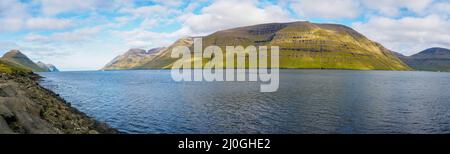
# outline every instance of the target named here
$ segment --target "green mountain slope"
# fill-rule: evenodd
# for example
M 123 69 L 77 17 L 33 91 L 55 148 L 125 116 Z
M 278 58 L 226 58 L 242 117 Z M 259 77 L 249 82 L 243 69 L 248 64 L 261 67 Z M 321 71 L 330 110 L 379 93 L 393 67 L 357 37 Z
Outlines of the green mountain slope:
M 328 24 L 317 24 L 306 22 L 293 22 L 291 23 L 278 23 L 264 24 L 237 28 L 220 31 L 203 37 L 203 47 L 214 45 L 221 47 L 223 52 L 225 52 L 225 46 L 241 46 L 245 47 L 249 45 L 262 46 L 280 46 L 280 68 L 306 68 L 329 69 L 346 69 L 369 70 L 409 70 L 411 69 L 392 53 L 381 45 L 368 39 L 364 36 L 350 28 L 342 25 Z M 180 39 L 166 50 L 161 51 L 160 55 L 154 58 L 150 61 L 140 66 L 134 68 L 146 69 L 155 68 L 170 68 L 173 63 L 176 59 L 170 58 L 171 49 L 178 45 L 183 45 L 192 47 L 192 38 Z M 203 59 L 205 64 L 209 59 Z
M 18 50 L 12 50 L 6 53 L 5 53 L 1 59 L 2 61 L 7 62 L 15 66 L 25 69 L 30 70 L 34 72 L 44 72 L 48 71 L 48 69 L 42 68 L 38 65 L 32 61 L 25 55 Z
M 400 54 L 399 57 L 401 59 L 411 67 L 414 69 L 418 70 L 433 71 L 450 71 L 450 51 L 449 49 L 441 48 L 431 48 L 420 52 L 411 56 L 404 56 Z
M 104 66 L 103 70 L 113 70 L 128 69 L 132 69 L 138 66 L 140 66 L 150 61 L 155 57 L 156 57 L 161 50 L 165 50 L 167 48 L 155 48 L 153 49 L 148 50 L 150 51 L 146 51 L 142 49 L 131 49 L 129 50 L 125 53 L 115 58 L 110 62 Z
M 31 72 L 31 70 L 16 65 L 7 61 L 5 61 L 1 59 L 0 60 L 0 73 L 6 73 L 10 74 L 8 73 L 21 72 Z
M 193 38 L 189 37 L 185 38 L 182 38 L 178 40 L 170 46 L 160 51 L 160 53 L 151 60 L 139 66 L 137 66 L 134 68 L 141 69 L 153 69 L 166 68 L 170 68 L 172 63 L 177 59 L 175 59 L 171 58 L 170 56 L 173 49 L 178 46 L 185 46 L 190 47 L 193 43 Z

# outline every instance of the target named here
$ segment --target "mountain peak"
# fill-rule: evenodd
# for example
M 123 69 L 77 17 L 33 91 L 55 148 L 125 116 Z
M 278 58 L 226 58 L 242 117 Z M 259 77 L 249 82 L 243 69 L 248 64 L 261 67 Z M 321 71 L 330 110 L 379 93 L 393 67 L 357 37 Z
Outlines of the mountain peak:
M 144 63 L 149 60 L 156 56 L 159 52 L 167 48 L 154 48 L 147 51 L 143 49 L 135 48 L 130 49 L 126 52 L 123 54 L 116 57 L 110 62 L 104 66 L 103 70 L 110 70 L 128 68 L 132 68 L 143 63 Z
M 37 65 L 41 64 L 45 65 L 46 64 L 40 61 L 39 61 L 35 64 L 39 64 Z
M 17 49 L 13 49 L 8 52 L 13 53 L 17 53 L 15 54 L 20 53 L 21 54 L 20 50 Z
M 121 56 L 143 56 L 152 55 L 157 53 L 162 49 L 164 48 L 161 47 L 159 48 L 153 48 L 147 51 L 143 49 L 135 48 L 130 49 L 126 52 Z
M 411 56 L 405 56 L 400 58 L 408 64 L 408 65 L 417 70 L 436 71 L 450 71 L 450 50 L 448 49 L 438 47 L 434 47 L 422 51 L 418 53 Z
M 450 50 L 448 49 L 443 48 L 439 47 L 432 47 L 434 48 L 430 48 L 423 51 L 417 54 L 445 54 L 445 53 L 449 54 L 450 52 Z
M 439 47 L 434 47 L 429 49 L 434 50 L 445 50 L 449 51 L 450 50 L 445 48 Z
M 218 31 L 209 35 L 203 37 L 203 47 L 214 45 L 219 47 L 224 51 L 227 46 L 246 46 L 250 45 L 259 46 L 280 46 L 280 67 L 285 68 L 308 68 L 331 69 L 363 69 L 368 70 L 372 69 L 393 70 L 406 70 L 411 69 L 406 65 L 391 52 L 378 43 L 372 41 L 358 32 L 347 26 L 343 25 L 333 24 L 313 23 L 305 21 L 296 21 L 298 22 L 278 23 L 270 23 L 240 27 Z M 150 61 L 140 66 L 134 66 L 134 68 L 144 69 L 159 68 L 170 68 L 173 63 L 178 59 L 170 58 L 171 48 L 182 45 L 192 47 L 193 37 L 179 39 L 164 51 Z
M 129 49 L 126 53 L 133 53 L 140 54 L 144 54 L 147 52 L 145 50 L 138 48 L 133 48 Z
M 182 38 L 181 38 L 175 41 L 169 48 L 171 47 L 180 46 L 191 46 L 189 45 L 193 44 L 194 38 L 196 37 L 184 37 Z
M 422 51 L 418 53 L 411 56 L 413 58 L 443 58 L 450 59 L 450 50 L 445 48 L 438 47 L 434 47 Z
M 14 50 L 16 49 L 12 50 L 11 50 L 3 55 L 3 58 L 28 58 L 27 56 L 18 50 Z

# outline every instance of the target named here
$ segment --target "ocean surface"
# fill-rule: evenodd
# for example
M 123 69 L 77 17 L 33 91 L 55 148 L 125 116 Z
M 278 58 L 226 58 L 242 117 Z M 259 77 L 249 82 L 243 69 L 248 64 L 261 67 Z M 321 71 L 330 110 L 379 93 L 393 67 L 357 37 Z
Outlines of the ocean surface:
M 271 93 L 262 93 L 258 90 L 261 83 L 257 82 L 176 82 L 171 79 L 170 70 L 138 70 L 134 71 L 99 71 L 38 73 L 45 77 L 39 84 L 59 94 L 79 110 L 126 133 L 279 133 L 450 133 L 450 73 L 428 72 L 366 71 L 334 70 L 280 70 L 280 83 L 278 91 Z

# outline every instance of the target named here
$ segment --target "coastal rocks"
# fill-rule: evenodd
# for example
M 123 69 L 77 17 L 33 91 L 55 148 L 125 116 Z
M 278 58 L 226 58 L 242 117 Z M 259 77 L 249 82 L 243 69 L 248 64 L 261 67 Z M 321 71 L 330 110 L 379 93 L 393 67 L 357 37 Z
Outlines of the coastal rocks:
M 34 74 L 15 74 L 13 75 L 5 74 L 0 75 L 0 134 L 7 133 L 12 133 L 49 134 L 87 134 L 110 133 L 118 133 L 115 129 L 110 128 L 105 124 L 96 121 L 76 109 L 71 107 L 64 100 L 54 93 L 42 87 L 35 81 L 41 77 Z
M 2 118 L 0 118 L 0 134 L 14 134 L 14 131 L 10 129 L 8 123 Z

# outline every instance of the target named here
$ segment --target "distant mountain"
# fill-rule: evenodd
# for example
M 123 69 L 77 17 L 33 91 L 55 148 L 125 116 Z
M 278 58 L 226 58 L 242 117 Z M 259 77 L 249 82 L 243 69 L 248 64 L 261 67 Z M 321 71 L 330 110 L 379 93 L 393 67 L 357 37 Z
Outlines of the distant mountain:
M 411 67 L 414 69 L 418 70 L 433 71 L 450 71 L 450 49 L 440 48 L 435 47 L 437 48 L 430 48 L 420 52 L 411 56 L 406 56 L 399 54 L 399 58 L 401 59 Z
M 57 67 L 52 64 L 46 64 L 48 69 L 49 69 L 50 72 L 59 72 L 59 68 L 58 70 Z
M 329 69 L 347 69 L 370 70 L 407 70 L 411 69 L 392 53 L 381 45 L 366 38 L 365 36 L 346 26 L 333 24 L 318 24 L 307 22 L 293 22 L 291 23 L 274 23 L 257 25 L 230 29 L 216 32 L 210 35 L 202 37 L 204 48 L 210 45 L 220 46 L 225 53 L 225 46 L 246 46 L 250 45 L 261 46 L 280 46 L 280 68 L 306 68 Z M 161 50 L 159 54 L 143 65 L 134 66 L 134 68 L 144 69 L 159 68 L 169 68 L 177 59 L 170 58 L 171 49 L 178 45 L 184 45 L 192 48 L 192 37 L 179 40 L 165 50 Z M 203 59 L 205 63 L 211 59 Z
M 40 61 L 39 60 L 36 64 L 41 68 L 47 71 L 48 72 L 59 72 L 59 71 L 54 65 L 50 64 L 46 64 Z
M 28 70 L 35 72 L 46 72 L 57 69 L 52 65 L 42 64 L 36 64 L 25 55 L 18 50 L 12 50 L 4 54 L 2 58 L 0 58 L 4 63 L 8 63 L 9 65 Z M 53 68 L 50 69 L 49 66 Z
M 104 66 L 103 70 L 109 70 L 128 69 L 132 69 L 134 68 L 142 65 L 149 61 L 156 56 L 160 51 L 166 49 L 164 48 L 153 48 L 155 49 L 151 49 L 148 51 L 141 49 L 131 49 L 129 50 L 125 53 L 115 58 L 110 62 Z
M 135 68 L 140 69 L 151 69 L 170 68 L 172 63 L 177 59 L 175 59 L 171 58 L 171 53 L 174 48 L 178 46 L 185 46 L 190 47 L 193 43 L 193 38 L 191 37 L 185 37 L 187 38 L 182 38 L 178 40 L 174 43 L 168 47 L 160 51 L 159 50 L 159 54 L 150 60 L 143 64 L 135 67 Z

